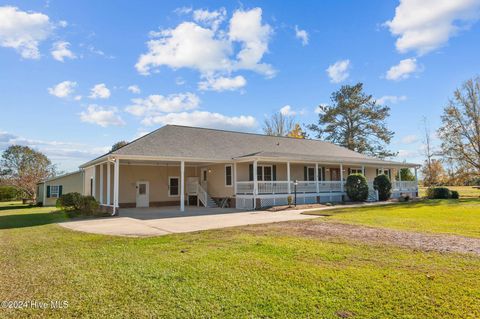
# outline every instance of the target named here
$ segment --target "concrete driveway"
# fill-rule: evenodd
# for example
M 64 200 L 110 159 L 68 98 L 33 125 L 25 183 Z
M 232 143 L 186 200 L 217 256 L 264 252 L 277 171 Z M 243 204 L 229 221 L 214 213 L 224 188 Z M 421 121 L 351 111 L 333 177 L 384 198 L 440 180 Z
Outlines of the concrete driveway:
M 181 233 L 238 226 L 298 220 L 317 218 L 319 216 L 301 215 L 302 210 L 292 210 L 290 211 L 273 212 L 265 211 L 256 211 L 240 212 L 236 211 L 225 213 L 206 214 L 197 216 L 156 218 L 157 219 L 145 218 L 145 214 L 140 215 L 139 218 L 133 218 L 134 214 L 127 214 L 131 217 L 113 217 L 65 222 L 58 224 L 64 227 L 73 230 L 98 234 L 123 236 L 140 237 L 165 235 L 175 233 Z

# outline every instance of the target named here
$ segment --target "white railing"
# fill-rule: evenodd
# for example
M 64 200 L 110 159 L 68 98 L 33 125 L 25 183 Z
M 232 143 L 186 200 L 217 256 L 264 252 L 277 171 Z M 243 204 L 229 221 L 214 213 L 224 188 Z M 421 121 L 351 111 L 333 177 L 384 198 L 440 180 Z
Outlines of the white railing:
M 258 190 L 258 194 L 288 194 L 288 181 L 258 181 L 257 184 Z M 342 181 L 318 181 L 318 192 L 323 193 L 338 192 L 342 191 Z M 297 193 L 317 193 L 317 182 L 313 181 L 298 181 L 296 188 Z M 241 181 L 236 183 L 237 194 L 253 194 L 254 190 L 254 181 Z M 294 182 L 290 181 L 290 192 L 294 194 L 295 187 Z
M 190 195 L 197 195 L 197 188 L 198 182 L 194 182 L 196 183 L 187 183 L 187 194 Z
M 198 198 L 202 204 L 206 207 L 208 207 L 208 195 L 207 193 L 200 184 L 197 183 L 196 186 L 197 190 L 196 190 Z
M 416 192 L 418 189 L 418 184 L 414 181 L 394 181 L 392 184 L 392 189 L 396 191 L 411 191 Z

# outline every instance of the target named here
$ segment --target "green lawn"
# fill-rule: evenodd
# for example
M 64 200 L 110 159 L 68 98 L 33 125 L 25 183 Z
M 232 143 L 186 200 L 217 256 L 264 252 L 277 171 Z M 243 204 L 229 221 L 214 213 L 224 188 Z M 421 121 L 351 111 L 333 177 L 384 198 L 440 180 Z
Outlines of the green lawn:
M 331 221 L 372 226 L 432 233 L 441 233 L 462 235 L 472 237 L 480 237 L 480 200 L 474 199 L 463 199 L 459 200 L 428 200 L 415 203 L 397 204 L 386 206 L 380 206 L 357 208 L 354 209 L 350 208 L 328 211 L 329 214 L 333 214 L 327 220 Z M 318 214 L 323 214 L 328 213 L 325 211 L 319 211 Z
M 344 241 L 339 239 L 323 240 L 295 235 L 265 226 L 255 226 L 137 239 L 85 234 L 64 229 L 52 222 L 66 218 L 63 213 L 50 213 L 48 208 L 0 207 L 0 300 L 68 301 L 68 308 L 60 310 L 42 310 L 34 309 L 12 310 L 0 309 L 0 318 L 43 317 L 92 317 L 227 318 L 480 318 L 480 258 L 472 255 L 446 254 L 416 251 L 381 245 L 370 245 Z

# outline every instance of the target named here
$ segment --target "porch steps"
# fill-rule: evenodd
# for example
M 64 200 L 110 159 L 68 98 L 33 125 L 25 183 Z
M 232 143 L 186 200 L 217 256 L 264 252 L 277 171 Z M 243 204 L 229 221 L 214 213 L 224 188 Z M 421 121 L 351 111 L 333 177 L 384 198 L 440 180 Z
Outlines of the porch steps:
M 207 194 L 207 207 L 212 208 L 217 208 L 219 207 L 215 201 L 215 200 L 212 199 L 208 193 Z
M 377 191 L 371 188 L 369 188 L 368 196 L 366 201 L 369 202 L 374 202 L 378 201 L 378 195 Z

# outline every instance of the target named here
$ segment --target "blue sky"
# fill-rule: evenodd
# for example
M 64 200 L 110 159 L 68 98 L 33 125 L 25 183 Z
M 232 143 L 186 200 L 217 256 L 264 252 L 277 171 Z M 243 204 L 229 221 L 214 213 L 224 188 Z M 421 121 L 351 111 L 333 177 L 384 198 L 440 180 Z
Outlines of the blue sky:
M 331 93 L 344 84 L 364 83 L 365 91 L 392 108 L 388 125 L 396 133 L 390 148 L 400 152 L 399 160 L 422 162 L 422 117 L 426 116 L 433 131 L 438 127 L 442 110 L 455 89 L 465 80 L 479 74 L 480 28 L 478 24 L 480 0 L 336 1 L 301 2 L 261 1 L 223 2 L 149 1 L 0 1 L 0 150 L 12 144 L 29 145 L 44 152 L 64 171 L 74 170 L 80 164 L 102 153 L 118 140 L 130 140 L 168 123 L 260 132 L 265 116 L 281 110 L 296 117 L 298 123 L 307 124 L 317 121 L 316 107 L 329 102 Z

